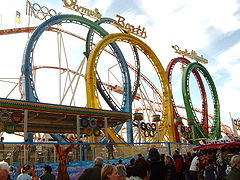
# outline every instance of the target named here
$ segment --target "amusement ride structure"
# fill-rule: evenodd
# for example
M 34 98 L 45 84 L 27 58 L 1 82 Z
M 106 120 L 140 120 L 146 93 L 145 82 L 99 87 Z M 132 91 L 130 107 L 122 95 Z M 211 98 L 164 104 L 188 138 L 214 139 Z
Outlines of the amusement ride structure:
M 98 142 L 110 139 L 115 143 L 132 142 L 159 142 L 163 141 L 178 142 L 196 142 L 221 138 L 221 132 L 231 137 L 233 133 L 229 127 L 220 122 L 220 108 L 217 91 L 214 82 L 206 68 L 198 62 L 191 62 L 184 53 L 181 57 L 172 59 L 165 70 L 157 56 L 147 44 L 135 36 L 131 30 L 119 26 L 120 23 L 110 18 L 101 18 L 95 21 L 82 16 L 66 14 L 61 14 L 50 17 L 37 26 L 0 30 L 0 36 L 7 36 L 11 34 L 30 33 L 23 54 L 22 66 L 20 68 L 22 73 L 18 83 L 14 87 L 8 95 L 0 100 L 2 126 L 3 130 L 9 133 L 15 133 L 24 132 L 25 140 L 33 141 L 32 133 L 40 137 L 40 133 L 49 134 L 56 140 L 62 142 L 70 142 L 68 134 L 73 135 L 72 141 L 78 141 L 82 138 L 86 138 L 88 142 Z M 172 90 L 172 73 L 176 63 L 180 63 L 183 68 L 182 77 L 182 93 L 185 104 L 180 106 L 173 97 Z M 194 108 L 191 98 L 192 94 L 189 89 L 190 83 L 190 76 L 193 72 L 201 94 L 202 106 L 201 110 Z M 52 50 L 41 49 L 44 38 L 50 38 L 44 48 L 53 49 L 50 36 L 54 37 L 57 33 L 57 55 L 47 54 Z M 203 77 L 206 81 L 212 95 L 214 115 L 208 114 L 208 100 Z M 144 75 L 142 70 L 144 61 L 148 61 L 153 71 L 151 74 L 154 78 Z M 44 99 L 45 94 L 49 94 L 53 86 L 57 87 L 53 96 L 58 97 L 58 101 L 53 104 L 48 98 L 52 99 L 51 95 Z M 18 85 L 20 92 L 20 97 L 9 98 Z M 53 77 L 59 80 L 48 84 L 44 83 Z M 177 109 L 184 109 L 187 113 L 181 114 Z M 64 38 L 71 42 L 67 47 Z M 59 62 L 52 62 L 55 57 Z M 55 71 L 55 75 L 47 73 Z M 44 76 L 45 80 L 41 80 L 40 76 Z M 201 121 L 198 117 L 197 113 L 201 115 Z M 75 45 L 80 47 L 73 49 Z M 67 52 L 70 48 L 71 54 Z

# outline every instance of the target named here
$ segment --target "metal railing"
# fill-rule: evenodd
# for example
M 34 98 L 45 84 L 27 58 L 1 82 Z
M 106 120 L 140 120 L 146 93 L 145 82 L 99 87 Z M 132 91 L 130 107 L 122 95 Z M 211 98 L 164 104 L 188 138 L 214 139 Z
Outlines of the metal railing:
M 115 143 L 110 143 L 113 149 L 113 151 L 111 152 L 106 147 L 109 143 L 0 143 L 0 161 L 2 160 L 6 161 L 10 164 L 15 164 L 38 163 L 51 163 L 58 162 L 58 158 L 56 150 L 55 145 L 58 144 L 63 148 L 67 148 L 71 144 L 75 145 L 74 149 L 70 152 L 68 160 L 69 162 L 80 161 L 90 161 L 94 160 L 97 156 L 101 156 L 105 160 L 112 158 L 119 159 L 123 159 L 136 157 L 140 153 L 147 158 L 150 147 L 154 145 L 158 148 L 160 154 L 171 155 L 175 149 L 179 149 L 181 154 L 185 154 L 188 152 L 192 152 L 192 150 L 197 145 L 189 144 L 176 143 L 164 142 L 159 143 L 123 143 L 119 144 Z M 112 153 L 110 158 L 109 157 L 109 153 Z

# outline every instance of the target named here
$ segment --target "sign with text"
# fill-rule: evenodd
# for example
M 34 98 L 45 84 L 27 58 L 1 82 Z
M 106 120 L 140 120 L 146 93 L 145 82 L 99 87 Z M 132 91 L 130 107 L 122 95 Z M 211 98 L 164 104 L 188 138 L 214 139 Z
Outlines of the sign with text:
M 102 16 L 97 8 L 95 8 L 93 12 L 93 10 L 90 10 L 82 6 L 77 5 L 77 0 L 70 0 L 70 2 L 67 0 L 63 0 L 64 6 L 65 7 L 69 9 L 73 10 L 77 12 L 88 16 L 96 19 L 100 19 Z
M 186 48 L 184 51 L 179 48 L 179 46 L 175 45 L 171 47 L 175 50 L 175 53 L 177 53 L 183 56 L 183 57 L 185 56 L 195 60 L 203 63 L 206 64 L 208 63 L 208 60 L 202 57 L 204 56 L 200 55 L 202 56 L 197 56 L 199 55 L 195 52 L 197 51 L 191 50 L 193 51 L 189 52 L 188 51 Z
M 119 15 L 116 15 L 117 18 L 118 16 L 118 20 L 113 23 L 113 25 L 115 25 L 128 32 L 129 33 L 131 33 L 136 35 L 142 38 L 146 38 L 147 37 L 146 32 L 144 26 L 142 29 L 140 25 L 137 27 L 134 26 L 130 24 L 125 22 L 125 18 Z

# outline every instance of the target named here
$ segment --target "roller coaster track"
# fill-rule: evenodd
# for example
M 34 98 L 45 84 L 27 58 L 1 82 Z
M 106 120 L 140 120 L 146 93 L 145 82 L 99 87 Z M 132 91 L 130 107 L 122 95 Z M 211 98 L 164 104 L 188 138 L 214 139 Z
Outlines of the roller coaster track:
M 203 82 L 200 75 L 196 69 L 195 69 L 192 71 L 197 81 L 197 83 L 199 87 L 202 99 L 202 118 L 201 125 L 203 128 L 205 134 L 208 134 L 208 128 L 209 130 L 208 123 L 208 117 L 207 100 L 206 93 Z M 183 57 L 179 57 L 171 60 L 168 65 L 166 70 L 168 77 L 169 82 L 171 88 L 171 80 L 173 68 L 177 62 L 184 64 L 185 65 L 192 63 L 190 61 Z M 174 99 L 172 99 L 174 110 L 174 114 L 175 118 L 180 118 L 179 114 L 178 114 L 174 101 Z
M 197 119 L 197 117 L 194 110 L 193 111 L 193 107 L 190 95 L 189 86 L 189 82 L 190 74 L 192 70 L 197 69 L 205 78 L 208 84 L 209 85 L 213 100 L 214 108 L 214 117 L 213 126 L 211 130 L 210 137 L 210 138 L 217 139 L 221 138 L 221 130 L 220 113 L 220 109 L 217 91 L 213 81 L 210 75 L 206 69 L 199 63 L 195 62 L 189 64 L 184 68 L 182 81 L 182 92 L 187 114 L 189 120 L 192 120 L 194 124 L 192 126 L 194 134 L 193 135 L 193 139 L 206 138 L 208 138 L 208 135 L 207 135 L 202 132 L 201 131 L 201 127 Z
M 98 42 L 96 46 L 90 54 L 87 66 L 86 80 L 86 84 L 88 96 L 88 100 L 89 99 L 96 94 L 96 86 L 93 85 L 96 84 L 96 78 L 93 77 L 97 75 L 95 73 L 98 60 L 99 56 L 100 56 L 101 52 L 107 45 L 116 41 L 120 41 L 132 44 L 134 46 L 135 46 L 146 55 L 153 65 L 158 75 L 163 91 L 163 122 L 162 120 L 163 131 L 161 131 L 160 137 L 160 141 L 164 139 L 163 138 L 167 136 L 169 140 L 175 142 L 176 140 L 174 129 L 174 123 L 172 110 L 171 93 L 168 82 L 166 74 L 163 67 L 159 60 L 155 54 L 151 49 L 149 46 L 139 39 L 135 37 L 128 34 L 118 33 L 116 33 L 108 35 Z
M 8 31 L 4 30 L 0 30 L 0 34 L 7 34 L 18 33 L 16 29 L 13 29 Z M 28 30 L 26 30 L 27 28 L 26 29 L 22 28 L 17 28 L 19 29 L 23 29 L 21 31 L 29 32 L 30 27 L 29 29 L 28 27 Z M 49 27 L 49 28 L 46 29 L 48 30 L 52 28 L 53 27 Z M 56 28 L 56 32 L 57 30 L 59 28 Z M 66 31 L 62 31 L 60 32 L 64 32 Z M 33 26 L 32 28 L 34 28 Z M 53 29 L 55 29 L 54 27 Z M 84 38 L 83 40 L 85 40 Z M 59 30 L 58 31 L 59 33 Z
M 98 73 L 97 74 L 97 87 L 100 93 L 112 110 L 119 110 L 121 109 L 114 100 L 113 100 L 108 92 L 105 87 L 104 87 L 102 82 Z M 137 48 L 131 45 L 131 48 L 133 52 L 135 62 L 136 70 L 135 77 L 134 86 L 132 90 L 132 102 L 136 95 L 138 87 L 139 87 L 140 73 L 140 62 L 138 52 L 137 53 Z M 93 48 L 93 40 L 94 34 L 95 34 L 93 29 L 89 29 L 87 36 L 86 43 L 86 56 L 88 57 L 90 53 Z M 111 24 L 116 21 L 115 20 L 110 18 L 102 18 L 99 20 L 95 21 L 96 24 L 100 26 L 102 24 Z M 120 28 L 116 27 L 122 32 L 125 33 L 125 31 Z M 120 127 L 116 127 L 116 130 L 119 131 L 121 127 L 119 126 Z M 116 58 L 118 57 L 116 56 L 115 56 Z M 111 46 L 110 47 L 111 49 Z M 119 63 L 119 60 L 118 61 Z

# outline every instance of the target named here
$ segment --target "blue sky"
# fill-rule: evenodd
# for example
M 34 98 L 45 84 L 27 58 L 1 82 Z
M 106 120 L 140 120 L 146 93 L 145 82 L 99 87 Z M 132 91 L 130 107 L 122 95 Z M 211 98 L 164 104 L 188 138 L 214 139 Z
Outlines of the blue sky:
M 189 0 L 172 0 L 168 1 L 138 0 L 78 0 L 78 4 L 89 9 L 98 8 L 103 17 L 110 17 L 116 19 L 116 13 L 126 18 L 126 21 L 133 25 L 145 27 L 148 37 L 142 41 L 147 43 L 157 55 L 165 69 L 170 60 L 178 56 L 170 46 L 177 44 L 183 49 L 194 50 L 200 55 L 203 55 L 209 62 L 205 66 L 211 75 L 215 83 L 220 101 L 222 121 L 230 126 L 229 112 L 232 113 L 233 118 L 238 118 L 240 115 L 238 104 L 240 99 L 240 86 L 239 82 L 240 72 L 240 62 L 239 64 L 240 55 L 239 51 L 240 47 L 240 0 L 197 0 L 193 1 Z M 22 23 L 17 27 L 23 27 L 27 25 L 27 17 L 25 14 L 25 0 L 10 0 L 6 1 L 1 1 L 0 9 L 0 13 L 2 17 L 2 22 L 0 29 L 10 28 L 14 28 L 15 24 L 14 20 L 16 9 L 21 13 Z M 38 0 L 29 2 L 33 3 L 37 3 L 43 6 L 54 9 L 58 12 L 78 14 L 65 8 L 61 0 Z M 182 104 L 181 93 L 178 92 L 173 96 L 180 100 L 175 104 Z M 180 89 L 178 80 L 173 87 L 176 92 Z M 6 38 L 3 43 L 0 36 L 1 47 L 6 45 Z M 24 47 L 12 51 L 22 51 Z M 1 59 L 7 58 L 0 55 Z M 209 104 L 211 104 L 211 98 L 209 98 Z M 36 24 L 42 23 L 37 21 Z M 149 73 L 145 75 L 151 76 Z

